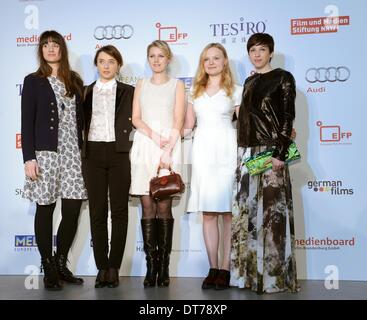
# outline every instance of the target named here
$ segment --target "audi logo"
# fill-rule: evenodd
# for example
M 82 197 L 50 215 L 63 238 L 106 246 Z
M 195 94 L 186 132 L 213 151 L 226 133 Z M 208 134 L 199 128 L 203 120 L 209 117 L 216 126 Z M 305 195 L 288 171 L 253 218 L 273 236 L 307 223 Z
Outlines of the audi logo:
M 305 78 L 309 83 L 313 83 L 320 82 L 320 83 L 327 82 L 334 82 L 338 81 L 340 82 L 344 82 L 348 80 L 350 76 L 350 71 L 347 67 L 343 66 L 339 67 L 332 67 L 324 68 L 326 67 L 315 68 L 311 68 L 306 71 L 306 75 Z
M 117 25 L 97 26 L 94 31 L 94 38 L 98 40 L 103 40 L 103 39 L 107 40 L 116 39 L 130 39 L 134 33 L 134 29 L 131 25 L 127 24 L 123 25 Z

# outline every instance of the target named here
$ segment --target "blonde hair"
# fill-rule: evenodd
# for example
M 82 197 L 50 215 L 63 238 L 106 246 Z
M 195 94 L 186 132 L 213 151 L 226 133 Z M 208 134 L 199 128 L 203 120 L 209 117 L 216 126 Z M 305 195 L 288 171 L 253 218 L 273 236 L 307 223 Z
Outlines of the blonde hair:
M 165 41 L 160 40 L 156 40 L 147 46 L 147 57 L 149 57 L 149 52 L 151 48 L 156 47 L 163 51 L 164 55 L 166 56 L 168 60 L 172 60 L 171 59 L 173 56 L 172 52 L 167 42 Z
M 200 56 L 199 64 L 197 72 L 195 76 L 193 90 L 193 98 L 197 98 L 203 94 L 206 88 L 208 81 L 209 77 L 204 68 L 204 60 L 206 56 L 207 52 L 210 48 L 217 48 L 223 53 L 224 57 L 227 61 L 222 72 L 221 82 L 220 83 L 220 87 L 226 92 L 227 96 L 231 97 L 234 89 L 234 82 L 232 74 L 229 66 L 227 53 L 224 47 L 219 43 L 209 43 L 203 50 Z

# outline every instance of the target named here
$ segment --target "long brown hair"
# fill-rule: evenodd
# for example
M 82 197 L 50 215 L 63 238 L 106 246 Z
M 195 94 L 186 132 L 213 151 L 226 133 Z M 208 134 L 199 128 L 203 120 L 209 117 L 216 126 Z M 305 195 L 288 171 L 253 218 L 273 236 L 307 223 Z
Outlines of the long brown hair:
M 79 96 L 82 96 L 82 91 L 83 83 L 81 78 L 78 73 L 71 70 L 68 58 L 68 51 L 66 43 L 64 37 L 60 34 L 53 30 L 49 30 L 51 31 L 46 31 L 41 34 L 38 47 L 38 53 L 39 67 L 36 74 L 42 77 L 49 77 L 52 73 L 52 69 L 44 58 L 42 47 L 49 42 L 53 42 L 59 45 L 60 49 L 60 59 L 58 71 L 58 76 L 63 82 L 65 86 L 66 92 L 65 96 L 71 97 L 75 94 L 79 94 Z
M 223 88 L 227 95 L 227 96 L 231 97 L 234 89 L 234 82 L 232 74 L 229 66 L 227 53 L 224 47 L 219 43 L 209 43 L 203 50 L 200 56 L 199 65 L 194 81 L 193 98 L 197 98 L 203 94 L 206 88 L 208 81 L 209 77 L 204 68 L 204 60 L 206 56 L 207 52 L 210 48 L 216 48 L 220 50 L 223 54 L 227 62 L 224 67 L 221 78 L 220 87 Z

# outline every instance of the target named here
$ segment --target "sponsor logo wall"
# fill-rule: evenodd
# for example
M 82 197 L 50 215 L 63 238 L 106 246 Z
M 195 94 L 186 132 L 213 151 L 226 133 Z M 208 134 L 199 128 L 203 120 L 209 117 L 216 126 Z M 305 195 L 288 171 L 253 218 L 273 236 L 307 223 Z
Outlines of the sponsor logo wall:
M 146 58 L 146 47 L 152 40 L 159 39 L 168 41 L 174 54 L 170 67 L 171 75 L 182 80 L 187 91 L 192 86 L 201 50 L 210 42 L 220 42 L 227 48 L 231 67 L 236 80 L 241 85 L 254 69 L 247 58 L 246 45 L 249 37 L 256 32 L 268 32 L 275 37 L 275 53 L 272 63 L 274 68 L 281 67 L 293 73 L 297 86 L 296 117 L 295 126 L 297 133 L 296 141 L 302 155 L 302 160 L 291 166 L 295 215 L 297 268 L 301 279 L 324 279 L 327 265 L 337 265 L 341 280 L 367 280 L 367 203 L 364 198 L 367 193 L 365 161 L 366 155 L 366 126 L 363 120 L 367 118 L 365 79 L 367 68 L 363 55 L 367 48 L 364 38 L 367 31 L 364 14 L 367 8 L 367 2 L 335 0 L 331 6 L 320 1 L 299 3 L 289 0 L 280 1 L 264 0 L 261 4 L 246 0 L 231 0 L 213 7 L 211 1 L 177 3 L 175 7 L 167 0 L 162 1 L 158 10 L 153 2 L 139 1 L 125 3 L 108 0 L 104 1 L 104 8 L 109 8 L 108 13 L 72 0 L 56 1 L 39 1 L 7 1 L 8 14 L 0 20 L 1 29 L 7 31 L 2 40 L 8 58 L 0 61 L 4 76 L 0 81 L 3 92 L 0 125 L 2 132 L 1 182 L 0 186 L 2 222 L 0 226 L 0 274 L 24 274 L 27 265 L 40 265 L 40 259 L 33 230 L 35 205 L 22 198 L 24 175 L 21 150 L 20 101 L 23 77 L 37 68 L 36 47 L 41 33 L 47 29 L 55 29 L 64 35 L 68 45 L 72 67 L 81 74 L 86 84 L 95 80 L 97 75 L 93 62 L 95 50 L 106 44 L 112 44 L 119 48 L 123 56 L 124 64 L 118 79 L 134 86 L 140 77 L 149 77 L 150 73 Z M 186 214 L 185 210 L 190 189 L 190 161 L 191 139 L 185 138 L 184 143 L 184 179 L 187 191 L 180 200 L 174 202 L 175 231 L 170 269 L 172 276 L 204 276 L 209 268 L 202 233 L 202 217 L 198 214 Z M 140 225 L 141 211 L 137 199 L 131 199 L 130 206 L 128 237 L 120 275 L 145 275 L 145 259 Z M 88 205 L 86 201 L 82 208 L 78 233 L 69 256 L 72 269 L 82 275 L 96 275 L 89 228 Z M 60 203 L 54 216 L 54 234 L 60 220 Z

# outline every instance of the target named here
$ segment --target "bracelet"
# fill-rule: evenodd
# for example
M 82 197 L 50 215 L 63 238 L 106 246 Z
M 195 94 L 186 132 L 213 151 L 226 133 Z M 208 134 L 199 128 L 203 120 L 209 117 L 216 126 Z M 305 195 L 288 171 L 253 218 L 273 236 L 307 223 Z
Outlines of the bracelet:
M 37 162 L 37 160 L 35 159 L 30 159 L 32 160 L 28 160 L 24 163 L 27 164 L 29 162 Z

